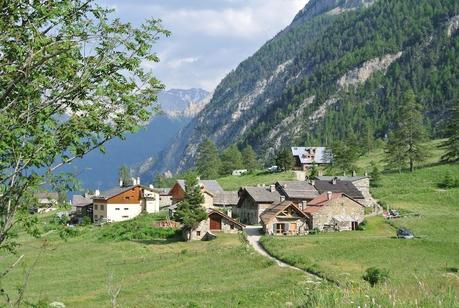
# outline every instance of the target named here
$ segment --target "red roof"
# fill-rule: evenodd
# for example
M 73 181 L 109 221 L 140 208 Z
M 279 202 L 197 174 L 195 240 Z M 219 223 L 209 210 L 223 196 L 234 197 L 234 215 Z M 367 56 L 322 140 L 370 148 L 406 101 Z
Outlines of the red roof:
M 343 193 L 331 193 L 330 199 L 327 192 L 325 193 L 323 193 L 306 204 L 309 206 L 317 206 L 322 205 L 326 202 L 333 199 L 338 198 L 343 196 Z

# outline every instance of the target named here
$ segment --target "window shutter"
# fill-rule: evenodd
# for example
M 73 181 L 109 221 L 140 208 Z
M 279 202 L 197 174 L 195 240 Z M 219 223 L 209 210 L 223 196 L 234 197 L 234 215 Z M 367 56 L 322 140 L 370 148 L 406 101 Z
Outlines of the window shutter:
M 289 225 L 291 224 L 287 223 L 284 223 L 284 226 L 285 230 L 284 230 L 287 234 L 289 231 Z
M 276 234 L 276 228 L 277 224 L 273 223 L 272 227 L 273 225 L 273 234 Z

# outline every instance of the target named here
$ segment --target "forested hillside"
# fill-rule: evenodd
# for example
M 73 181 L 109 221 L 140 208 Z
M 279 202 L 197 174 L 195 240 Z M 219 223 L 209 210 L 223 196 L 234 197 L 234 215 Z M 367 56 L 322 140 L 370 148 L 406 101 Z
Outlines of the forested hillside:
M 328 145 L 351 134 L 363 137 L 384 137 L 390 129 L 401 97 L 409 89 L 413 89 L 417 99 L 423 106 L 426 120 L 425 125 L 432 137 L 443 137 L 442 127 L 449 116 L 449 111 L 459 99 L 459 2 L 455 0 L 381 0 L 377 1 L 359 0 L 312 0 L 296 16 L 292 24 L 267 43 L 251 57 L 244 61 L 219 84 L 210 103 L 178 136 L 169 150 L 164 152 L 154 169 L 159 170 L 179 170 L 191 166 L 198 146 L 204 138 L 209 138 L 222 148 L 235 143 L 240 145 L 251 144 L 261 157 L 268 159 L 281 145 Z

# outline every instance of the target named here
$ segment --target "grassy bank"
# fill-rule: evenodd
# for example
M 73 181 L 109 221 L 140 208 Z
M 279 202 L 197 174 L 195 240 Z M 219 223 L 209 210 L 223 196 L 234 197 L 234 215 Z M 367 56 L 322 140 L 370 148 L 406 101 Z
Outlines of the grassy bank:
M 242 176 L 228 176 L 220 178 L 217 180 L 224 190 L 230 191 L 234 191 L 238 190 L 242 186 L 255 186 L 261 184 L 269 185 L 281 180 L 295 180 L 296 178 L 294 172 L 290 171 L 277 173 L 271 173 L 263 171 L 257 171 L 257 172 L 246 174 Z

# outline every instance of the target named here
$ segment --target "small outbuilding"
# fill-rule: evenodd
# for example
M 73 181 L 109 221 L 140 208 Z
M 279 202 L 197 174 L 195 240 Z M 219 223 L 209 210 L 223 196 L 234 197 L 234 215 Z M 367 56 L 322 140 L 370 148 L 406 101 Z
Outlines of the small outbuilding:
M 261 216 L 262 225 L 266 234 L 273 235 L 297 235 L 306 234 L 309 230 L 309 217 L 295 205 L 295 203 L 291 201 L 284 201 L 266 210 Z
M 191 240 L 204 240 L 215 237 L 214 232 L 235 233 L 239 232 L 244 230 L 245 226 L 239 222 L 225 214 L 217 210 L 213 209 L 207 209 L 208 217 L 206 220 L 202 221 L 198 227 L 191 232 Z

